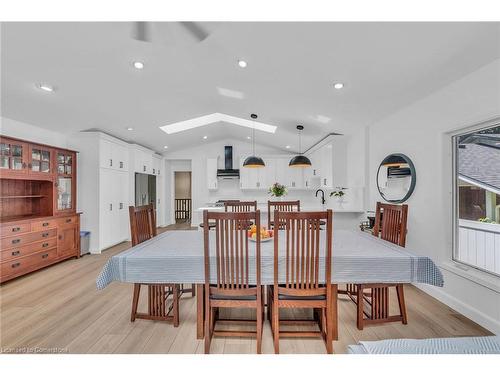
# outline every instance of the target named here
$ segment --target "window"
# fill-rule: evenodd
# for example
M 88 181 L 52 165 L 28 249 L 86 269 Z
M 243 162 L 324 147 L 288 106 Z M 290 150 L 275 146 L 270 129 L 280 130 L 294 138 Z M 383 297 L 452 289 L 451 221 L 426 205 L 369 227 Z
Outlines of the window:
M 500 126 L 498 122 L 492 126 L 471 132 L 459 134 L 453 137 L 454 159 L 454 241 L 453 260 L 496 275 L 500 275 Z

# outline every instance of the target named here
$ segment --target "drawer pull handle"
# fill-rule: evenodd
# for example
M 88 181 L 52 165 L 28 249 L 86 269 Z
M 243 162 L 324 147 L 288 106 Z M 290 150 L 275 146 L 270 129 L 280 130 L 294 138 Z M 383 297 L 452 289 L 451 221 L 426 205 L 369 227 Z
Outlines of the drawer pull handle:
M 19 242 L 22 240 L 19 239 L 15 239 L 10 242 L 13 244 L 21 243 Z
M 19 227 L 14 227 L 13 229 L 12 227 L 12 232 L 17 232 L 21 230 L 21 228 Z
M 72 221 L 71 217 L 70 219 L 66 219 L 66 223 L 70 223 Z
M 43 259 L 47 258 L 49 254 L 43 254 L 42 256 L 42 260 Z
M 60 234 L 58 237 L 59 240 L 62 240 L 63 238 L 62 234 L 61 236 Z
M 44 236 L 44 238 L 49 236 L 49 233 L 45 232 L 47 233 L 43 233 L 42 236 L 43 238 Z
M 49 243 L 43 243 L 42 246 L 44 248 L 49 246 Z
M 47 222 L 45 222 L 41 225 L 45 227 L 49 225 L 49 223 Z
M 16 256 L 20 254 L 20 251 L 14 251 L 10 254 L 12 254 L 12 256 Z
M 12 268 L 16 268 L 20 266 L 20 263 L 15 263 L 11 265 Z

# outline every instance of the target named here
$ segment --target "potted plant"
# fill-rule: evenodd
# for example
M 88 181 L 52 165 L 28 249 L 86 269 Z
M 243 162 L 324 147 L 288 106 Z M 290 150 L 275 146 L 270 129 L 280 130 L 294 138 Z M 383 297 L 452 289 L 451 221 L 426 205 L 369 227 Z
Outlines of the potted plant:
M 336 197 L 338 203 L 340 204 L 344 203 L 344 197 L 346 193 L 346 192 L 344 191 L 348 189 L 344 187 L 336 187 L 336 190 L 335 190 L 330 193 L 330 197 Z
M 276 182 L 269 188 L 269 194 L 274 197 L 279 198 L 280 200 L 287 194 L 287 190 L 286 186 Z

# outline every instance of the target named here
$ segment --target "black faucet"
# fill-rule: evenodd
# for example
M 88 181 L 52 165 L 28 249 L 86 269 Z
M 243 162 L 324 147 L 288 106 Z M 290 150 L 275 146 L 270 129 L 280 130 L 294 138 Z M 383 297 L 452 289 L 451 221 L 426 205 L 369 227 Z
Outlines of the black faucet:
M 316 198 L 318 196 L 318 192 L 321 192 L 322 196 L 321 199 L 322 205 L 324 205 L 326 201 L 325 198 L 325 194 L 323 190 L 322 189 L 318 189 L 315 194 Z

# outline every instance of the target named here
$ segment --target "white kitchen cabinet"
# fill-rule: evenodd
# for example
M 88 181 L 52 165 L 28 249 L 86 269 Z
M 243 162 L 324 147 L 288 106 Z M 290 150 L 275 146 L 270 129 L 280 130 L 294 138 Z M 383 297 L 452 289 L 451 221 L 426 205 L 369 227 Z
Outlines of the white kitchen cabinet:
M 134 161 L 134 166 L 135 172 L 149 174 L 153 174 L 153 151 L 144 151 L 146 150 L 136 148 L 133 153 Z
M 333 146 L 330 142 L 323 147 L 319 150 L 321 157 L 320 166 L 321 164 L 320 171 L 320 177 L 321 183 L 320 181 L 321 188 L 325 188 L 329 189 L 334 187 L 333 184 Z
M 310 159 L 311 163 L 310 167 L 303 168 L 303 188 L 308 189 L 314 189 L 319 188 L 320 184 L 321 155 L 317 150 L 305 156 L 307 156 Z
M 240 189 L 262 190 L 268 188 L 267 183 L 268 179 L 266 177 L 266 173 L 270 171 L 266 167 L 256 168 L 251 168 L 243 167 L 243 163 L 247 156 L 242 156 L 240 159 L 240 163 L 239 167 L 240 173 Z M 264 160 L 265 164 L 267 162 Z
M 128 171 L 128 151 L 127 147 L 117 140 L 116 141 L 112 141 L 108 139 L 101 138 L 99 141 L 99 150 L 100 168 L 106 168 L 124 171 Z
M 78 203 L 78 210 L 82 210 L 81 221 L 82 230 L 90 231 L 90 252 L 98 253 L 107 248 L 130 238 L 128 208 L 130 201 L 130 189 L 134 189 L 134 173 L 129 164 L 129 154 L 132 154 L 132 146 L 120 140 L 99 132 L 81 132 L 70 146 L 79 150 Z
M 151 174 L 156 175 L 156 176 L 160 175 L 160 171 L 162 158 L 158 155 L 153 155 L 152 158 L 152 169 Z
M 217 158 L 207 158 L 207 188 L 210 190 L 214 190 L 218 189 L 218 180 L 217 176 L 218 160 Z
M 99 173 L 100 177 L 100 205 L 99 229 L 100 239 L 100 248 L 104 249 L 126 240 L 129 236 L 128 199 L 128 173 L 107 168 L 101 168 Z

